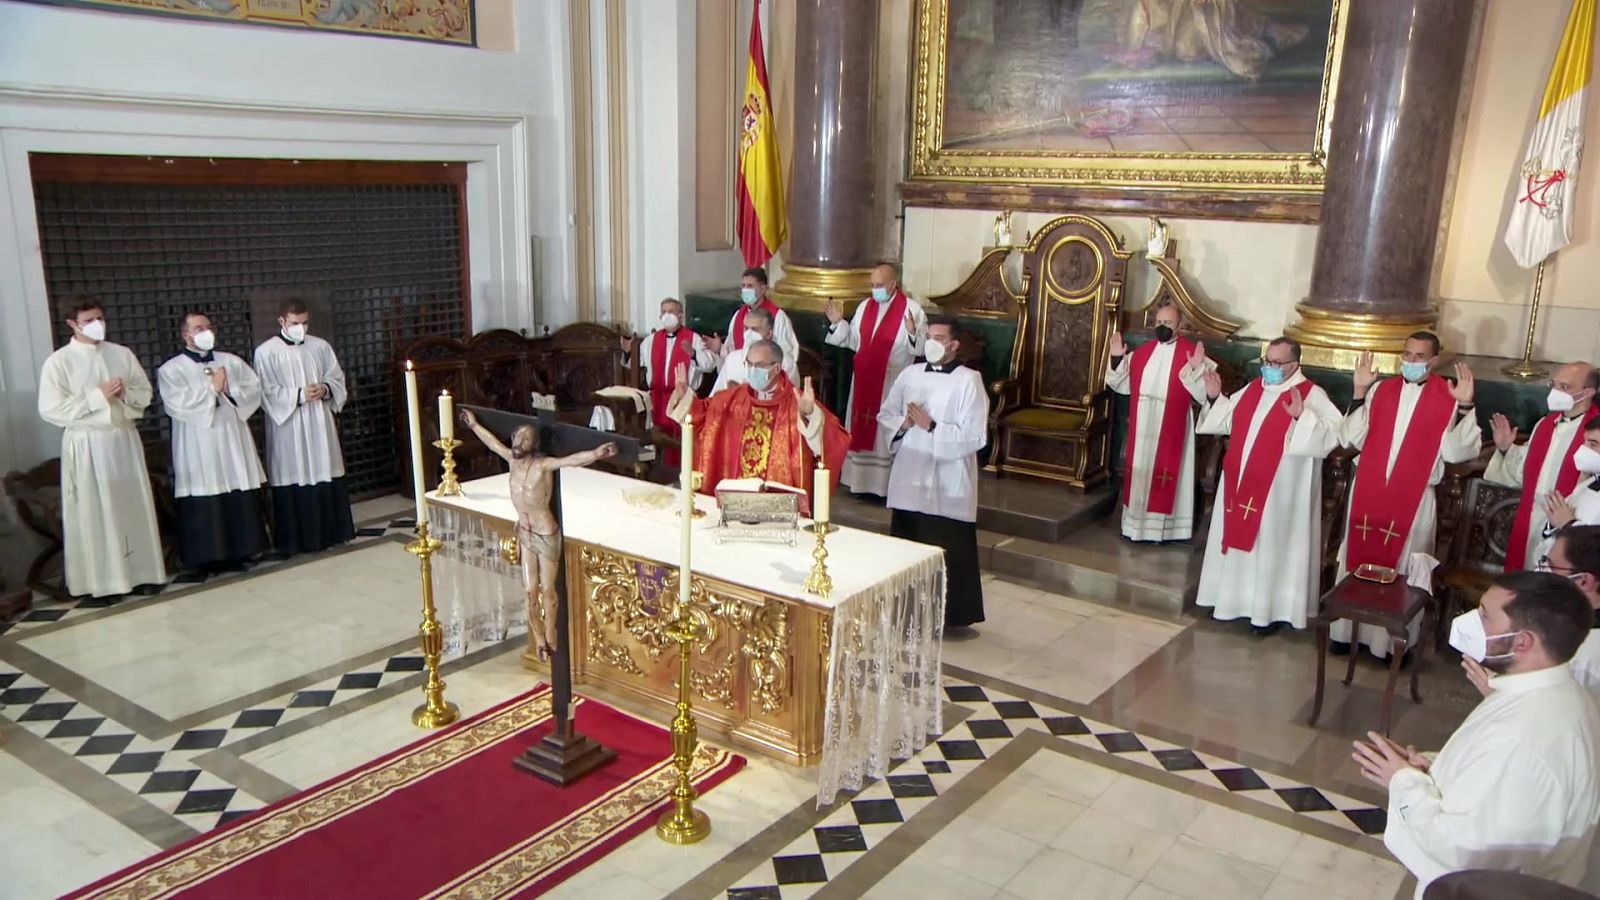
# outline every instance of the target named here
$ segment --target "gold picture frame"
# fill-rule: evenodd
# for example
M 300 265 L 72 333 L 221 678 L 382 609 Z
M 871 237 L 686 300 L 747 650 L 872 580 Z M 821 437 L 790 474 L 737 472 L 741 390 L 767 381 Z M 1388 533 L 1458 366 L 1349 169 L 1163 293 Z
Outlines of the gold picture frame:
M 1271 194 L 1314 212 L 1322 193 L 1333 102 L 1350 0 L 1226 0 L 1235 21 L 1267 40 L 1285 40 L 1278 82 L 1273 59 L 1195 58 L 1197 39 L 1177 33 L 1177 27 L 1223 27 L 1174 24 L 1193 0 L 1086 0 L 1065 4 L 1026 0 L 917 0 L 912 134 L 906 194 L 909 201 L 951 199 L 947 205 L 971 205 L 998 197 L 1037 195 L 1040 189 L 1116 195 L 1117 211 L 1171 207 L 1170 201 L 1143 207 L 1128 194 L 1204 196 L 1207 206 L 1226 205 L 1230 197 L 1259 206 Z M 959 107 L 951 118 L 951 90 L 969 91 L 964 74 L 951 77 L 954 6 L 966 31 L 987 5 L 990 16 L 1069 15 L 1080 31 L 1091 13 L 1101 18 L 1090 25 L 1106 33 L 1105 21 L 1125 13 L 1131 16 L 1171 13 L 1165 29 L 1134 48 L 1079 44 L 1076 32 L 1069 41 L 1039 40 L 1030 27 L 1002 33 L 1000 22 L 978 23 L 992 31 L 986 42 L 958 38 L 955 54 L 986 53 L 991 61 L 1034 52 L 1012 67 L 1024 76 L 1001 82 L 991 66 L 982 98 L 1033 90 L 1045 98 L 1041 107 L 1010 116 L 1038 120 L 1005 127 L 1006 116 Z M 1211 89 L 1223 97 L 1218 102 L 1190 107 L 1201 115 L 1185 118 L 1182 107 L 1149 106 L 1148 131 L 1167 128 L 1171 134 L 1115 134 L 1117 127 L 1139 129 L 1142 103 Z M 1205 135 L 1178 131 L 1179 124 L 1206 127 L 1204 120 L 1233 122 L 1236 132 Z M 1319 81 L 1313 90 L 1318 11 L 1328 7 Z M 1146 82 L 1170 93 L 1138 95 L 1145 72 L 1165 72 L 1163 81 Z M 970 122 L 985 117 L 1003 125 L 984 133 Z M 1269 16 L 1296 13 L 1302 18 L 1287 26 Z M 1253 103 L 1267 114 L 1257 118 L 1239 114 Z M 1178 40 L 1164 51 L 1149 49 L 1164 39 Z M 1273 135 L 1263 129 L 1292 127 L 1299 132 Z M 1094 91 L 1123 92 L 1108 101 Z M 1273 95 L 1274 82 L 1293 88 Z

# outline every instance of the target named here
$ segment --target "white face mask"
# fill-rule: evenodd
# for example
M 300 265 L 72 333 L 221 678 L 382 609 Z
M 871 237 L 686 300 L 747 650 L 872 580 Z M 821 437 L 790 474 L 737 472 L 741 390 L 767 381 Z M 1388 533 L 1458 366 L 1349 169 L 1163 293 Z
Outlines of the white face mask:
M 755 305 L 760 299 L 756 288 L 741 288 L 741 301 L 747 305 Z
M 758 341 L 763 339 L 759 333 L 752 329 L 746 328 L 743 332 L 743 344 L 747 347 Z
M 1576 402 L 1574 396 L 1552 387 L 1547 397 L 1547 407 L 1552 412 L 1562 413 L 1569 411 L 1574 407 Z
M 283 332 L 286 337 L 295 342 L 301 342 L 305 340 L 307 333 L 307 325 L 302 323 L 296 323 L 284 327 Z
M 1576 450 L 1573 460 L 1574 466 L 1578 471 L 1588 474 L 1600 475 L 1600 453 L 1584 444 Z
M 215 347 L 215 333 L 209 330 L 196 331 L 193 335 L 193 342 L 196 348 L 203 352 L 210 352 Z
M 104 319 L 95 319 L 86 324 L 80 326 L 82 335 L 92 341 L 97 342 L 105 340 L 106 334 L 106 325 Z
M 680 321 L 678 315 L 668 312 L 660 315 L 659 323 L 661 328 L 668 331 L 673 331 L 677 329 Z
M 923 347 L 925 360 L 931 364 L 937 364 L 945 358 L 946 354 L 946 346 L 941 342 L 930 338 L 924 341 Z
M 1509 652 L 1491 655 L 1487 652 L 1489 642 L 1514 636 L 1521 632 L 1515 631 L 1493 636 L 1486 635 L 1480 610 L 1475 609 L 1459 615 L 1452 621 L 1449 645 L 1464 655 L 1480 663 L 1513 657 L 1514 652 Z

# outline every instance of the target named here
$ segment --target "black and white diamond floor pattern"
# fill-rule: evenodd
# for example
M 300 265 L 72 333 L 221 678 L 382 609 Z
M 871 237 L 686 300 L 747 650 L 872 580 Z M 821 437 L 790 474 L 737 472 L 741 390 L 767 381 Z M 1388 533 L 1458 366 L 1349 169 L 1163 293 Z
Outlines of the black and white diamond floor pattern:
M 217 577 L 195 572 L 177 573 L 166 585 L 143 586 L 142 592 L 111 597 L 86 597 L 58 603 L 35 593 L 36 608 L 13 620 L 0 620 L 0 635 L 17 634 L 87 613 L 109 608 L 151 596 L 171 594 L 194 589 Z M 384 525 L 358 527 L 352 545 L 358 545 L 395 533 L 410 535 L 414 529 L 414 519 L 393 519 Z M 255 563 L 246 565 L 245 572 L 265 569 L 292 559 L 274 554 L 269 554 Z
M 0 715 L 62 750 L 202 834 L 266 804 L 196 764 L 192 758 L 348 700 L 424 670 L 422 656 L 403 653 L 157 741 L 148 740 L 86 704 L 25 673 L 0 667 Z
M 910 759 L 898 763 L 885 779 L 873 781 L 810 831 L 738 880 L 727 892 L 729 900 L 792 900 L 807 897 L 828 883 L 1026 729 L 1044 730 L 1079 745 L 1241 795 L 1281 810 L 1286 809 L 1359 834 L 1378 835 L 1384 830 L 1386 812 L 1366 803 L 1084 717 L 1054 710 L 995 690 L 945 678 L 947 700 L 971 710 L 972 715 Z

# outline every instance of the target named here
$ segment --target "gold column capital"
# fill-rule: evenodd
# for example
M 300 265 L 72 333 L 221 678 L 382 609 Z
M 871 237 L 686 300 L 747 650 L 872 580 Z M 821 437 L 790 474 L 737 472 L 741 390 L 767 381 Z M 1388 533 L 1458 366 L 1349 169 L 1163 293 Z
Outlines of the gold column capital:
M 1390 374 L 1397 372 L 1406 337 L 1419 330 L 1435 331 L 1438 320 L 1438 308 L 1433 302 L 1415 311 L 1385 314 L 1361 314 L 1321 308 L 1303 302 L 1295 306 L 1301 320 L 1285 329 L 1285 335 L 1302 343 L 1302 364 L 1306 366 L 1344 370 L 1353 369 L 1358 355 L 1369 350 L 1374 353 L 1376 370 Z

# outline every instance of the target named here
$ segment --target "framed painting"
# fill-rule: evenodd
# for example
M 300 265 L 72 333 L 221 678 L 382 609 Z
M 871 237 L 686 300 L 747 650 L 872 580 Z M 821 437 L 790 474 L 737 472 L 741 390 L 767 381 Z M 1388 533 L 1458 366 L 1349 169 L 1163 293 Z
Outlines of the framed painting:
M 1187 192 L 1217 198 L 1275 195 L 1315 206 L 1320 195 L 1347 0 L 917 0 L 912 145 L 907 196 L 943 184 L 1040 187 L 1120 194 Z
M 474 0 L 29 0 L 41 4 L 147 14 L 176 16 L 236 23 L 335 31 L 467 46 L 476 46 Z

